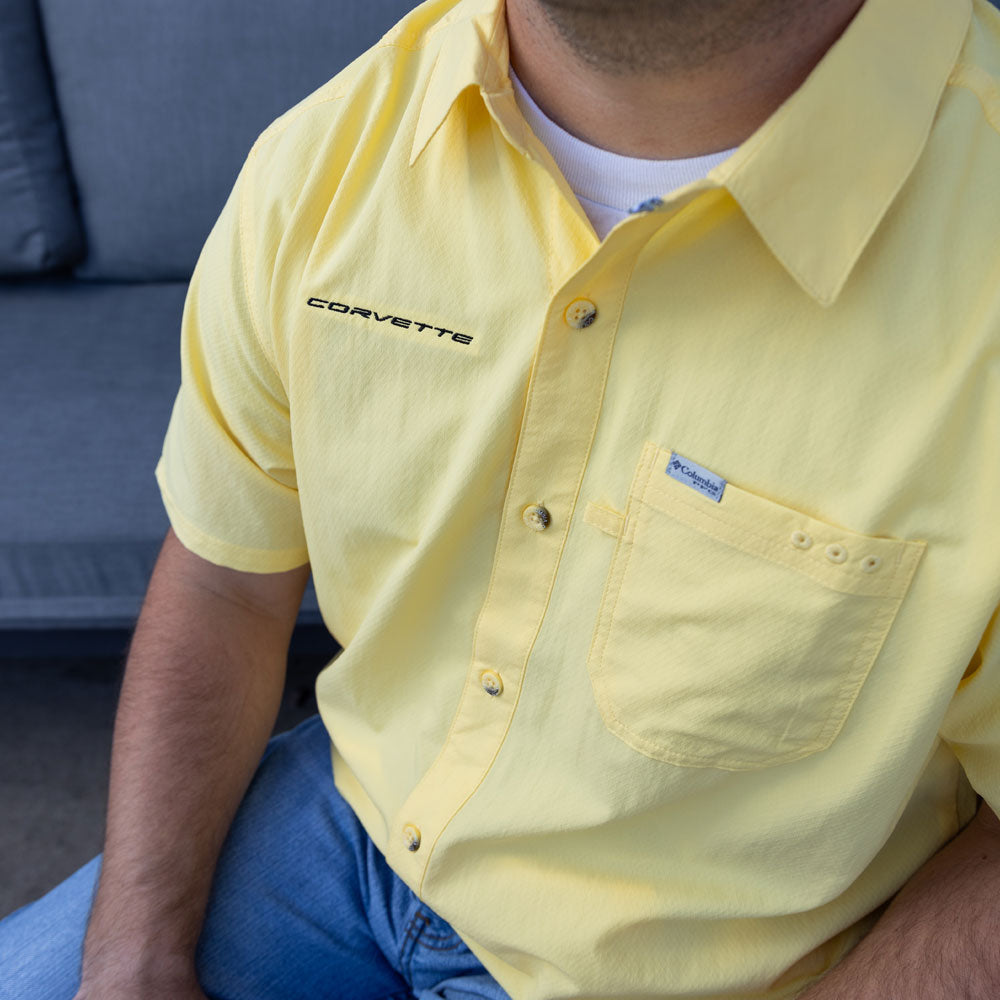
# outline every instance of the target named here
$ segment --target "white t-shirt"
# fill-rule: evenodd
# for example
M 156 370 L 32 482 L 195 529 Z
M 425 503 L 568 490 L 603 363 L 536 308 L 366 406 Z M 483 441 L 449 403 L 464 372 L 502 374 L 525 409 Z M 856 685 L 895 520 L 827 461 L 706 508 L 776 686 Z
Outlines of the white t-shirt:
M 686 159 L 654 160 L 624 156 L 589 144 L 566 131 L 547 117 L 535 103 L 510 67 L 509 71 L 518 107 L 535 135 L 549 151 L 601 239 L 621 220 L 650 198 L 660 197 L 705 175 L 735 151 L 729 150 Z

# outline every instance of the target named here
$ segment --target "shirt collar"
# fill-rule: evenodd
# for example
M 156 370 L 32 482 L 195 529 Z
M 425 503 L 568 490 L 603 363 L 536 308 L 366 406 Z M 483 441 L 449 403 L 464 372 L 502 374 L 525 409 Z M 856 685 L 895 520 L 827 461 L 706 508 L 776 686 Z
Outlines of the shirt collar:
M 434 30 L 435 38 L 427 43 L 437 45 L 437 51 L 417 122 L 409 165 L 414 164 L 442 124 L 461 93 L 470 87 L 477 86 L 485 98 L 494 93 L 512 90 L 508 76 L 509 56 L 504 0 L 460 0 Z
M 965 39 L 971 15 L 971 0 L 867 0 L 847 29 L 806 81 L 732 157 L 718 168 L 714 179 L 727 187 L 776 256 L 804 289 L 825 306 L 834 302 L 875 229 L 913 169 L 925 145 L 945 86 Z
M 914 167 L 927 140 L 941 96 L 963 44 L 971 16 L 971 0 L 867 0 L 850 25 L 801 86 L 730 158 L 709 173 L 708 183 L 727 188 L 781 264 L 812 297 L 825 306 L 834 303 L 868 241 Z M 509 94 L 507 35 L 503 0 L 461 0 L 439 26 L 440 44 L 421 107 L 410 161 L 415 163 L 463 91 L 475 85 L 493 112 L 494 98 Z M 526 125 L 506 113 L 498 123 L 509 141 L 523 149 L 527 144 Z

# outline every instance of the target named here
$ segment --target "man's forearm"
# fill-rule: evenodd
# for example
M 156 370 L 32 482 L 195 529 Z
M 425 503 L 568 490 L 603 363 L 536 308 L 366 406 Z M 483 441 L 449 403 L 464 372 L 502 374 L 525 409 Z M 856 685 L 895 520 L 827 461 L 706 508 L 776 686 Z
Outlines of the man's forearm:
M 984 804 L 975 820 L 913 875 L 869 933 L 847 957 L 817 984 L 800 996 L 800 1000 L 995 1000 L 1000 994 L 1000 822 Z
M 192 557 L 181 556 L 175 540 L 173 552 L 161 556 L 133 642 L 116 720 L 105 849 L 101 878 L 85 944 L 84 983 L 142 983 L 158 977 L 194 977 L 194 955 L 219 850 L 272 729 L 281 694 L 288 637 L 286 627 L 213 587 L 212 579 L 186 573 Z

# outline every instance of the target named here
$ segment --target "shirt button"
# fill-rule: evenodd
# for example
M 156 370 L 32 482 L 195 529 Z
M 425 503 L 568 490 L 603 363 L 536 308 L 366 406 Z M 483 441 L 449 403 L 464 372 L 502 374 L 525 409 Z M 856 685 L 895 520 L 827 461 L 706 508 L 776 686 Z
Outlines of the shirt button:
M 865 572 L 871 573 L 877 571 L 881 564 L 881 559 L 878 557 L 873 555 L 869 555 L 862 560 L 861 568 Z
M 525 507 L 522 513 L 522 519 L 525 525 L 537 531 L 543 531 L 549 526 L 551 518 L 547 509 L 543 506 L 535 504 Z
M 846 548 L 839 544 L 831 544 L 826 547 L 825 552 L 827 558 L 834 563 L 843 563 L 847 558 L 848 554 Z
M 662 207 L 664 203 L 662 199 L 658 197 L 652 197 L 645 200 L 629 209 L 629 214 L 636 214 L 652 212 Z
M 419 849 L 421 842 L 421 834 L 418 828 L 412 824 L 406 824 L 403 828 L 403 835 L 407 848 L 411 852 L 415 852 Z
M 481 684 L 486 693 L 494 697 L 500 695 L 503 690 L 503 684 L 499 674 L 492 670 L 486 670 L 481 673 L 480 678 Z
M 812 538 L 803 531 L 799 530 L 792 533 L 791 538 L 791 544 L 796 547 L 802 549 L 808 549 L 813 543 Z
M 583 329 L 592 324 L 596 318 L 597 312 L 597 307 L 590 299 L 580 298 L 572 301 L 566 308 L 564 312 L 565 322 L 574 329 Z

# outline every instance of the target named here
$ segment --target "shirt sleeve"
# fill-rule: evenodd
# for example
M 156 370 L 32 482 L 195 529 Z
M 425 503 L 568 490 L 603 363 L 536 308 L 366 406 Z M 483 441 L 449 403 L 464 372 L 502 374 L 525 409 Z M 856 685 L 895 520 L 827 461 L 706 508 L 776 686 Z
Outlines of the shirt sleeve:
M 256 153 L 251 152 L 223 209 L 200 254 L 185 300 L 181 332 L 181 381 L 155 475 L 174 532 L 188 549 L 216 564 L 248 572 L 280 572 L 309 562 L 298 499 L 287 393 L 273 360 L 275 354 L 265 325 L 267 313 L 252 286 L 254 245 L 250 191 Z
M 940 735 L 951 747 L 963 767 L 972 786 L 994 812 L 1000 814 L 1000 608 L 998 608 L 988 626 L 953 697 L 945 716 Z

